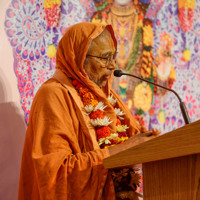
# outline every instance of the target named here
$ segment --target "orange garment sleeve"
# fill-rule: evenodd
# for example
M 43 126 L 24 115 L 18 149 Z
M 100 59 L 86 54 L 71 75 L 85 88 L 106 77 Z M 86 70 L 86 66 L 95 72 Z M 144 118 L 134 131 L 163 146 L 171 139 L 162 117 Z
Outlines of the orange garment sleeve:
M 91 150 L 83 153 L 81 149 L 87 149 L 87 139 L 80 145 L 79 139 L 82 133 L 80 124 L 77 119 L 75 111 L 70 96 L 65 88 L 64 88 L 57 82 L 49 80 L 41 87 L 36 96 L 32 105 L 30 121 L 28 127 L 24 149 L 22 163 L 20 187 L 19 188 L 19 199 L 24 199 L 59 200 L 66 200 L 77 199 L 75 200 L 101 199 L 102 194 L 107 175 L 107 171 L 102 164 L 102 160 L 108 156 L 107 150 L 103 149 Z M 31 188 L 27 187 L 36 187 L 33 192 Z M 39 193 L 34 195 L 35 191 Z M 28 190 L 30 194 L 26 194 Z M 35 166 L 32 169 L 31 165 Z M 32 174 L 28 176 L 27 174 Z

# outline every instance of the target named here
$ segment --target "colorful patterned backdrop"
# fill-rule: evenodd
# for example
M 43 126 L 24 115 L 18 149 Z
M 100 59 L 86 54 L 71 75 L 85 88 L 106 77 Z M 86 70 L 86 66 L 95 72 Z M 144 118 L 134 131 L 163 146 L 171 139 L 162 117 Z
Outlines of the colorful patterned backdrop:
M 13 49 L 14 65 L 14 70 L 17 77 L 22 109 L 23 109 L 26 123 L 28 123 L 30 109 L 33 98 L 38 89 L 44 81 L 51 77 L 55 69 L 55 57 L 51 55 L 68 26 L 83 21 L 90 21 L 97 8 L 92 0 L 66 0 L 59 3 L 54 8 L 44 4 L 44 0 L 12 0 L 6 12 L 5 25 L 5 29 L 9 42 Z M 178 2 L 173 0 L 164 1 L 162 0 L 151 0 L 145 17 L 150 18 L 153 22 L 153 31 L 154 35 L 153 48 L 153 57 L 159 59 L 160 53 L 164 47 L 166 39 L 170 45 L 172 58 L 170 69 L 172 65 L 176 76 L 172 88 L 177 91 L 180 96 L 187 106 L 191 121 L 195 121 L 200 119 L 200 55 L 199 51 L 200 39 L 200 21 L 198 20 L 200 16 L 200 0 L 196 0 L 194 17 L 195 19 L 191 29 L 185 33 L 180 27 L 178 16 Z M 153 95 L 153 103 L 150 112 L 145 112 L 143 116 L 147 127 L 161 129 L 163 133 L 170 131 L 184 125 L 177 98 L 171 93 L 158 93 L 159 94 Z M 191 60 L 186 62 L 183 58 L 183 52 L 186 44 L 191 53 Z M 158 77 L 158 83 L 163 81 L 163 76 Z M 52 18 L 52 13 L 56 13 L 57 18 Z M 134 115 L 136 110 L 132 107 L 131 111 Z M 163 67 L 162 63 L 159 63 L 158 69 Z M 158 70 L 159 74 L 163 70 Z M 149 2 L 141 1 L 144 3 Z
M 55 27 L 48 27 L 44 6 L 44 2 L 41 0 L 33 0 L 29 1 L 23 0 L 13 0 L 6 12 L 5 28 L 8 38 L 13 49 L 14 63 L 14 70 L 18 80 L 18 86 L 21 99 L 21 105 L 24 112 L 26 124 L 28 122 L 31 104 L 34 96 L 41 84 L 53 75 L 55 68 L 55 58 L 49 58 L 47 54 L 47 49 L 50 44 L 57 46 L 60 39 L 64 33 L 66 28 L 71 25 L 83 21 L 88 21 L 90 13 L 87 11 L 93 11 L 94 7 L 92 1 L 82 2 L 84 6 L 77 0 L 73 0 L 63 1 L 61 4 L 61 16 L 58 25 Z
M 200 1 L 196 0 L 195 8 L 194 13 L 194 19 L 195 19 L 190 31 L 186 33 L 182 31 L 180 27 L 180 23 L 178 17 L 178 2 L 173 0 L 169 1 L 165 1 L 160 9 L 157 13 L 157 15 L 150 13 L 155 13 L 154 7 L 158 1 L 155 1 L 151 3 L 147 16 L 153 20 L 154 24 L 154 45 L 153 52 L 155 57 L 160 44 L 161 36 L 166 32 L 173 40 L 172 54 L 173 56 L 172 65 L 173 63 L 176 73 L 176 79 L 173 85 L 173 89 L 177 92 L 186 105 L 188 112 L 190 118 L 192 122 L 200 119 L 200 53 L 199 49 L 200 41 L 200 22 L 199 18 L 200 14 Z M 155 114 L 151 116 L 152 127 L 158 128 L 165 132 L 172 130 L 184 125 L 184 122 L 180 110 L 179 106 L 179 102 L 173 93 L 168 93 L 162 97 L 154 96 L 154 103 L 152 107 L 156 108 L 155 110 Z M 186 45 L 189 49 L 191 53 L 191 60 L 187 62 L 183 58 L 183 52 Z

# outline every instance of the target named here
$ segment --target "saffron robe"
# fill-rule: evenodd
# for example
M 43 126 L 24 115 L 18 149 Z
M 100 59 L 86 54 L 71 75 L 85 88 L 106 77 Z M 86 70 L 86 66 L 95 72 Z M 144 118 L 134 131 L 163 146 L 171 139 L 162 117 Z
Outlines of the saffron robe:
M 105 88 L 100 88 L 88 78 L 83 69 L 83 61 L 91 39 L 97 36 L 106 28 L 113 34 L 111 26 L 106 26 L 90 23 L 81 23 L 68 30 L 60 42 L 57 52 L 57 69 L 53 78 L 44 83 L 38 91 L 32 104 L 29 122 L 26 135 L 22 159 L 21 168 L 18 199 L 23 200 L 92 200 L 115 199 L 114 188 L 112 180 L 107 170 L 103 166 L 102 160 L 108 156 L 108 150 L 99 148 L 96 138 L 95 129 L 90 122 L 90 118 L 85 113 L 83 104 L 77 92 L 71 83 L 71 79 L 78 79 L 84 84 L 97 96 L 98 100 L 104 102 L 107 106 L 105 110 L 105 115 L 109 116 L 113 122 L 109 126 L 111 132 L 115 132 L 116 116 L 112 107 L 107 100 L 108 95 L 112 94 L 117 101 L 119 107 L 125 114 L 125 122 L 129 127 L 128 132 L 129 136 L 133 135 L 140 130 L 140 127 L 135 121 L 128 110 L 119 97 L 110 87 L 111 80 Z M 82 44 L 84 48 L 79 48 Z

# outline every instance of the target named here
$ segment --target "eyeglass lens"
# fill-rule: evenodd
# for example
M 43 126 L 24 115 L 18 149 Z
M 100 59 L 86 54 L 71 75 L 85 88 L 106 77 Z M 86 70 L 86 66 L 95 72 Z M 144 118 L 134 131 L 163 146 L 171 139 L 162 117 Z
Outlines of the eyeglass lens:
M 114 60 L 115 60 L 117 53 L 116 51 L 114 54 L 109 57 L 106 61 L 106 66 L 107 66 Z

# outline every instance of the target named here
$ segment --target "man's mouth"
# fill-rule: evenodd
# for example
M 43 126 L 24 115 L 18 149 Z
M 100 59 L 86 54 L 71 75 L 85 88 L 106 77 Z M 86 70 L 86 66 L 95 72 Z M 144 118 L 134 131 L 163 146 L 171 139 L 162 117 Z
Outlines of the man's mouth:
M 104 75 L 104 78 L 108 80 L 111 76 L 112 75 Z
M 109 74 L 105 74 L 103 77 L 103 78 L 109 80 L 107 79 L 111 78 L 112 73 L 107 73 Z

